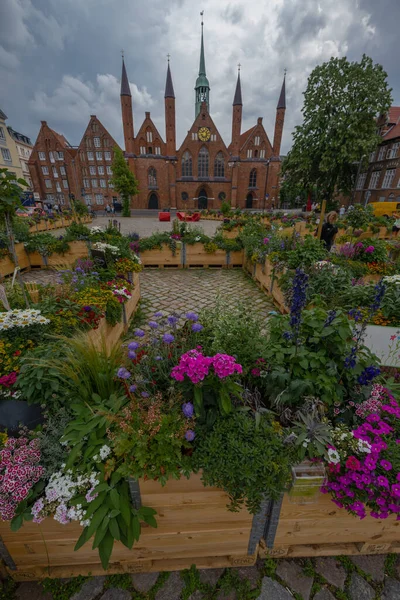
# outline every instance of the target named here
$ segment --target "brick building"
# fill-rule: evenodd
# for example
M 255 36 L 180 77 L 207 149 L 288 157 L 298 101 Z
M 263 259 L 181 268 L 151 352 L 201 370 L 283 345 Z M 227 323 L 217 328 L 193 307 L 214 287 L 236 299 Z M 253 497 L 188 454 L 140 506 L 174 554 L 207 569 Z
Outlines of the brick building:
M 395 201 L 400 202 L 400 107 L 392 107 L 389 111 L 388 115 L 381 117 L 378 121 L 378 132 L 382 139 L 376 150 L 370 154 L 368 168 L 361 172 L 356 183 L 355 202 L 364 204 L 371 202 Z
M 233 207 L 262 208 L 279 204 L 279 191 L 280 151 L 286 106 L 285 78 L 283 82 L 277 108 L 274 137 L 271 145 L 260 116 L 255 125 L 245 132 L 241 132 L 243 103 L 239 70 L 234 94 L 232 112 L 232 134 L 229 146 L 224 142 L 210 114 L 210 85 L 206 74 L 203 29 L 202 23 L 199 73 L 195 87 L 195 119 L 182 144 L 177 149 L 175 98 L 171 70 L 168 62 L 164 100 L 165 106 L 165 141 L 151 119 L 150 112 L 146 112 L 144 121 L 135 133 L 131 93 L 124 59 L 122 63 L 121 90 L 120 96 L 126 159 L 139 184 L 139 193 L 132 199 L 131 208 L 147 208 L 154 209 L 167 207 L 183 209 L 204 208 L 219 208 L 224 199 L 230 200 Z M 78 149 L 72 148 L 64 138 L 52 130 L 43 121 L 30 162 L 34 190 L 51 201 L 54 194 L 73 193 L 99 210 L 117 199 L 109 180 L 111 173 L 112 150 L 117 144 L 96 117 L 92 116 Z M 65 163 L 64 172 L 71 175 L 60 185 L 61 176 L 55 176 L 49 153 L 56 153 L 62 151 Z

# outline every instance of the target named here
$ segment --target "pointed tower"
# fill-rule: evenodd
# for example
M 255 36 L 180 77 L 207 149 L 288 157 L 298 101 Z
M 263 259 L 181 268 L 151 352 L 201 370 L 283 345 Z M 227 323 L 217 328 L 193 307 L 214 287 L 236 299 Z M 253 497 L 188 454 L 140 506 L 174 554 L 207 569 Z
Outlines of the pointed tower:
M 196 81 L 195 90 L 195 119 L 200 112 L 202 103 L 205 102 L 207 107 L 207 112 L 209 112 L 209 97 L 210 87 L 209 82 L 206 75 L 205 60 L 204 50 L 203 31 L 203 10 L 200 16 L 202 16 L 201 27 L 201 47 L 200 58 L 199 73 L 198 77 Z
M 277 108 L 275 127 L 273 146 L 273 157 L 279 157 L 280 153 L 281 143 L 283 131 L 285 114 L 286 106 L 286 95 L 285 86 L 286 70 L 285 73 Z
M 121 102 L 122 118 L 125 147 L 125 151 L 129 154 L 134 154 L 134 130 L 133 121 L 132 100 L 130 88 L 123 56 L 122 61 L 121 90 L 120 94 Z
M 240 69 L 240 65 L 238 65 L 238 74 L 236 88 L 234 97 L 233 101 L 232 118 L 232 131 L 231 148 L 232 156 L 235 157 L 239 156 L 239 150 L 242 119 L 242 95 L 241 90 Z
M 168 62 L 165 91 L 165 115 L 166 137 L 167 156 L 176 156 L 176 136 L 175 113 L 175 97 L 169 61 L 169 55 L 168 58 Z

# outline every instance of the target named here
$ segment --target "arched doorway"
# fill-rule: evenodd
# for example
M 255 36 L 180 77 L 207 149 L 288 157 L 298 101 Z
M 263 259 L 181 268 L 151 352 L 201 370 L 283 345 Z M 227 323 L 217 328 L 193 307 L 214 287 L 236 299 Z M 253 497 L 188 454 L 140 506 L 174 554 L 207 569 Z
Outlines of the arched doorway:
M 156 193 L 152 193 L 149 198 L 148 205 L 148 209 L 158 209 L 159 207 L 158 197 Z
M 206 191 L 204 188 L 202 188 L 199 193 L 198 198 L 198 209 L 200 210 L 207 209 L 208 207 L 208 199 Z
M 253 207 L 253 195 L 250 193 L 249 193 L 246 198 L 246 208 L 248 209 L 252 209 Z

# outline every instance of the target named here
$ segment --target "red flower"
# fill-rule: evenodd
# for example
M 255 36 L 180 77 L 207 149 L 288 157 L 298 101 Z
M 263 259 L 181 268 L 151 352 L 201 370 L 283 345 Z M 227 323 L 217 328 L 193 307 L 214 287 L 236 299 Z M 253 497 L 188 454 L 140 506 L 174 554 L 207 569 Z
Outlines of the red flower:
M 346 468 L 350 469 L 351 470 L 357 470 L 359 469 L 361 465 L 359 461 L 356 457 L 352 456 L 351 456 L 347 459 L 346 464 Z
M 13 355 L 15 356 L 19 356 L 21 355 L 21 351 L 20 350 L 16 350 L 18 351 L 15 351 Z
M 3 386 L 8 388 L 14 385 L 16 381 L 17 377 L 17 373 L 16 372 L 12 372 L 0 378 L 0 385 L 4 385 Z
M 258 376 L 256 377 L 260 376 L 260 369 L 256 368 L 254 368 L 251 370 L 251 374 L 254 376 Z

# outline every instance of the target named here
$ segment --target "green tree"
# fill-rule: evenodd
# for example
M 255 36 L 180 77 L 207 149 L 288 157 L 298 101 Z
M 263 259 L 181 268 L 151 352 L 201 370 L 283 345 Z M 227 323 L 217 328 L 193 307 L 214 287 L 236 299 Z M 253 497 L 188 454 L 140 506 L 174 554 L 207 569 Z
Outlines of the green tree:
M 17 209 L 22 207 L 21 196 L 23 191 L 22 187 L 29 187 L 25 180 L 20 178 L 16 180 L 14 174 L 5 168 L 0 170 L 0 225 L 4 225 L 7 234 L 9 251 L 16 268 L 18 268 L 18 258 L 15 247 L 15 241 L 13 229 L 13 223 Z M 22 289 L 26 305 L 29 307 L 29 304 L 20 275 L 19 268 L 17 272 L 17 277 Z
M 129 168 L 124 157 L 122 150 L 115 146 L 114 151 L 114 158 L 112 166 L 113 174 L 112 181 L 117 192 L 121 195 L 123 202 L 122 216 L 126 217 L 130 217 L 130 197 L 137 194 L 139 190 L 138 187 L 138 182 L 136 178 Z
M 293 136 L 293 146 L 282 166 L 282 171 L 294 182 L 308 188 L 316 184 L 321 197 L 331 198 L 335 192 L 350 193 L 354 185 L 357 166 L 363 155 L 367 155 L 374 150 L 379 140 L 376 130 L 376 117 L 387 112 L 391 104 L 391 92 L 386 81 L 387 75 L 381 65 L 373 63 L 372 59 L 363 54 L 361 62 L 349 62 L 346 57 L 333 59 L 316 67 L 309 77 L 302 110 L 304 118 L 303 124 L 296 127 Z

